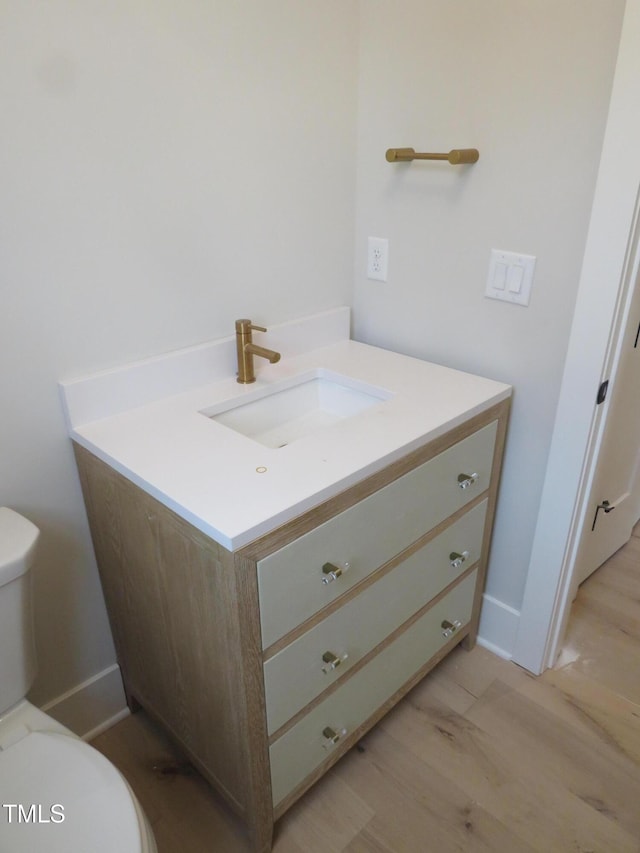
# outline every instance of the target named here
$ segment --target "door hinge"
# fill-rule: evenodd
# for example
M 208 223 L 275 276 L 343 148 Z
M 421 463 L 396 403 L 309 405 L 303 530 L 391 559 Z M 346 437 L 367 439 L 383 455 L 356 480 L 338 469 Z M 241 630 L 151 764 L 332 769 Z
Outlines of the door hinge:
M 599 387 L 596 400 L 598 405 L 605 401 L 608 389 L 609 380 L 605 380 Z

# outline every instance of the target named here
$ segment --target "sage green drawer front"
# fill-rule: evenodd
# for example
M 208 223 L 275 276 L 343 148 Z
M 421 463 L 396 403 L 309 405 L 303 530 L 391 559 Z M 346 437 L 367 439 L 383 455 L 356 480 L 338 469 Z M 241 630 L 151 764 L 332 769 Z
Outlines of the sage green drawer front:
M 372 495 L 260 561 L 257 565 L 263 647 L 266 648 L 397 554 L 489 487 L 497 422 L 493 422 Z M 345 571 L 334 580 L 323 573 L 324 564 L 332 564 Z M 460 482 L 459 476 L 475 474 L 474 481 Z
M 479 559 L 481 551 L 487 500 L 484 500 L 437 537 L 317 625 L 265 662 L 264 669 L 268 729 L 270 735 L 313 699 Z
M 273 805 L 277 805 L 318 766 L 324 761 L 340 741 L 366 720 L 436 653 L 449 639 L 443 635 L 442 621 L 460 622 L 463 627 L 470 619 L 477 575 L 477 570 L 461 582 L 446 596 L 333 694 L 328 697 L 271 745 L 270 754 Z M 332 735 L 329 729 L 339 737 L 334 745 L 326 735 Z

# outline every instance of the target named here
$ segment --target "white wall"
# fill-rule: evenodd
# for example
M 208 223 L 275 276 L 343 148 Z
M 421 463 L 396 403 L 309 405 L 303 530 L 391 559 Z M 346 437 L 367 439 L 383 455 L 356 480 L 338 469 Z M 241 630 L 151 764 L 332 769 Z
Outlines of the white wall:
M 408 0 L 392 5 L 382 0 L 362 0 L 360 7 L 360 50 L 355 310 L 355 338 L 513 383 L 515 395 L 487 589 L 492 605 L 502 606 L 513 629 L 522 599 L 577 288 L 608 105 L 624 6 L 622 0 L 459 0 L 449 3 Z M 528 309 L 483 298 L 491 247 L 536 255 L 538 264 Z M 388 147 L 405 147 L 442 152 L 454 147 L 478 147 L 481 160 L 474 166 L 456 168 L 438 163 L 387 164 L 383 155 Z M 389 282 L 382 284 L 366 280 L 366 236 L 390 238 Z
M 114 656 L 69 441 L 65 434 L 56 381 L 232 333 L 234 318 L 247 315 L 263 323 L 279 322 L 350 301 L 353 271 L 356 116 L 356 3 L 345 0 L 301 3 L 296 0 L 183 2 L 23 0 L 3 6 L 0 16 L 0 101 L 2 108 L 0 147 L 0 339 L 3 357 L 0 375 L 0 501 L 31 517 L 43 530 L 35 591 L 40 674 L 30 698 L 41 705 L 113 664 Z

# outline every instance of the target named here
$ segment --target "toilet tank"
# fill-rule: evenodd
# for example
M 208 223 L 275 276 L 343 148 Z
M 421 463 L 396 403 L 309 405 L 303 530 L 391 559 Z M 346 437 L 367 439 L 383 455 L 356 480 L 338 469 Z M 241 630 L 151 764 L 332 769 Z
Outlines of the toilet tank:
M 22 516 L 7 507 L 0 507 L 0 716 L 12 706 L 25 697 L 35 678 L 36 666 L 31 595 L 31 567 L 34 560 L 39 531 L 35 525 Z

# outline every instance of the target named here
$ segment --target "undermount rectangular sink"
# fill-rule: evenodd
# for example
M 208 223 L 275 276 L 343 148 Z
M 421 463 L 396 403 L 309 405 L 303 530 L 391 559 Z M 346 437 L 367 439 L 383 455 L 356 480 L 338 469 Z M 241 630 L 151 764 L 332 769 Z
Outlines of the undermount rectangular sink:
M 357 414 L 394 396 L 388 391 L 359 383 L 345 377 L 319 372 L 316 376 L 302 378 L 291 387 L 277 388 L 248 402 L 244 398 L 222 407 L 218 406 L 201 412 L 216 422 L 270 448 L 279 448 Z M 257 394 L 263 394 L 265 389 L 260 389 Z

